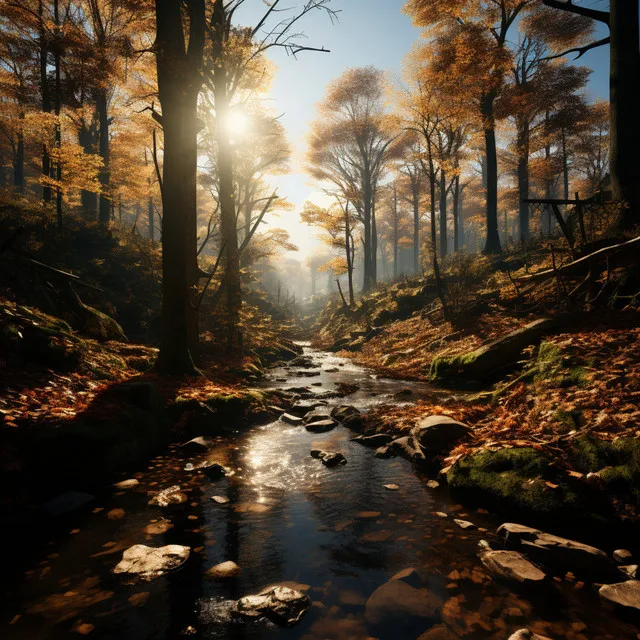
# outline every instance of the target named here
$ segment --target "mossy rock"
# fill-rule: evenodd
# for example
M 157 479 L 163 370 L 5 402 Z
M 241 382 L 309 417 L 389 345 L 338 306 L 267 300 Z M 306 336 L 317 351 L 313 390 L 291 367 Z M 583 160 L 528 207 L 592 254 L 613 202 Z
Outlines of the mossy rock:
M 429 375 L 432 382 L 450 385 L 471 386 L 481 386 L 489 381 L 494 374 L 513 368 L 518 364 L 520 355 L 524 348 L 541 340 L 543 335 L 551 330 L 554 324 L 552 319 L 544 318 L 530 323 L 469 353 L 453 356 L 435 357 L 431 365 Z
M 600 518 L 594 513 L 601 513 L 606 509 L 594 490 L 583 484 L 572 482 L 556 473 L 550 459 L 532 448 L 515 448 L 482 452 L 463 457 L 456 462 L 447 473 L 447 480 L 453 493 L 497 510 L 512 509 L 545 517 L 568 519 L 575 517 Z

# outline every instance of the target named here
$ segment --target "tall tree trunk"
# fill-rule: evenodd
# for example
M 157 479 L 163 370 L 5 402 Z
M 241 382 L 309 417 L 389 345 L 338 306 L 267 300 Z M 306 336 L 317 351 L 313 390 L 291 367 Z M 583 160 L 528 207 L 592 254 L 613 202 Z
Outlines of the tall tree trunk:
M 81 201 L 83 214 L 88 218 L 95 218 L 97 214 L 97 193 L 83 189 L 81 191 Z M 95 144 L 93 129 L 87 127 L 84 121 L 78 132 L 78 142 L 86 154 L 91 154 L 95 153 L 94 143 Z
M 226 16 L 223 6 L 222 0 L 217 0 L 212 22 L 216 37 L 214 48 L 217 64 L 213 77 L 214 98 L 216 115 L 217 163 L 218 171 L 222 239 L 225 247 L 225 264 L 224 279 L 227 298 L 227 331 L 228 349 L 233 350 L 241 345 L 241 337 L 239 333 L 239 317 L 242 300 L 235 199 L 234 195 L 233 162 L 232 149 L 226 125 L 228 121 L 229 105 L 227 90 L 227 74 L 222 54 L 224 45 L 223 39 L 226 27 Z
M 454 231 L 454 251 L 456 254 L 459 250 L 459 227 L 460 229 L 459 221 L 460 213 L 459 209 L 460 197 L 460 182 L 459 175 L 457 175 L 454 180 L 453 199 L 452 207 L 453 211 Z
M 20 193 L 24 193 L 25 182 L 24 175 L 24 162 L 25 158 L 24 137 L 24 131 L 21 123 L 18 131 L 18 137 L 13 165 L 13 183 L 14 185 Z M 20 113 L 20 118 L 21 122 L 24 120 L 24 113 Z
M 50 113 L 52 108 L 49 93 L 47 70 L 48 54 L 48 40 L 45 28 L 45 23 L 43 9 L 43 0 L 39 0 L 38 7 L 39 39 L 40 86 L 43 112 Z M 42 177 L 50 178 L 51 166 L 48 148 L 45 142 L 42 147 Z M 51 198 L 51 188 L 48 186 L 43 186 L 42 195 L 44 203 L 50 202 Z
M 563 173 L 564 195 L 564 199 L 567 200 L 569 199 L 569 173 L 568 158 L 566 136 L 566 131 L 563 126 L 561 129 L 561 139 L 562 161 Z
M 377 266 L 378 244 L 377 226 L 376 213 L 377 187 L 374 187 L 372 191 L 371 214 L 371 248 L 370 271 L 370 288 L 372 289 L 377 286 Z
M 372 199 L 370 182 L 367 176 L 365 179 L 363 198 L 363 283 L 362 292 L 366 293 L 370 291 L 372 286 L 372 271 L 371 260 L 372 234 L 371 221 L 372 223 L 371 209 Z
M 440 185 L 439 183 L 440 197 L 439 207 L 440 215 L 440 254 L 442 260 L 447 256 L 448 249 L 447 228 L 447 196 L 446 173 L 442 168 L 440 171 Z
M 393 207 L 393 277 L 396 281 L 398 277 L 398 255 L 399 233 L 397 195 L 397 189 L 394 184 Z
M 420 224 L 420 204 L 419 200 L 420 194 L 418 185 L 414 183 L 412 190 L 413 218 L 413 269 L 414 275 L 418 275 L 420 271 L 420 248 L 419 244 L 420 238 L 419 230 Z
M 162 230 L 163 299 L 161 344 L 157 367 L 163 372 L 177 374 L 195 372 L 190 350 L 190 327 L 193 310 L 190 297 L 194 245 L 191 238 L 196 231 L 189 228 L 195 224 L 192 208 L 195 201 L 196 177 L 193 155 L 196 146 L 197 126 L 197 99 L 201 85 L 200 68 L 204 43 L 205 12 L 203 0 L 191 0 L 189 49 L 186 53 L 180 0 L 156 0 L 156 50 L 159 96 L 162 109 L 162 123 L 164 134 L 163 175 L 162 203 L 163 207 Z
M 518 183 L 519 205 L 519 235 L 521 243 L 526 243 L 529 239 L 529 205 L 525 201 L 529 196 L 529 121 L 519 123 L 517 138 L 518 159 L 517 170 Z
M 148 237 L 153 245 L 155 238 L 155 226 L 154 204 L 153 197 L 149 195 L 147 204 L 148 224 Z
M 55 141 L 58 152 L 58 159 L 56 163 L 56 179 L 58 183 L 56 191 L 56 211 L 58 226 L 62 227 L 63 223 L 62 206 L 62 190 L 61 186 L 62 178 L 62 170 L 60 154 L 61 144 L 61 126 L 60 119 L 62 98 L 61 77 L 61 60 L 60 41 L 59 0 L 54 0 L 54 22 L 56 30 L 56 39 L 54 55 L 55 73 L 55 102 L 54 111 L 57 119 L 55 129 Z
M 640 97 L 639 8 L 637 0 L 610 0 L 610 28 L 611 36 L 610 59 L 610 134 L 611 178 L 613 199 L 627 202 L 630 206 L 623 211 L 620 222 L 621 229 L 628 229 L 640 223 L 640 130 L 640 119 L 637 114 Z
M 349 203 L 347 202 L 344 209 L 345 217 L 345 246 L 347 265 L 349 296 L 349 306 L 353 307 L 354 305 L 353 267 L 353 250 L 352 246 L 350 220 Z
M 495 96 L 491 92 L 482 100 L 482 113 L 484 120 L 484 132 L 486 155 L 486 175 L 487 179 L 486 192 L 486 240 L 484 254 L 502 253 L 498 227 L 497 192 L 498 175 L 497 170 L 497 153 L 495 131 L 495 121 L 493 108 Z
M 97 92 L 96 99 L 96 109 L 99 126 L 99 154 L 103 162 L 103 166 L 99 175 L 99 180 L 101 187 L 101 191 L 99 199 L 99 206 L 98 221 L 104 226 L 108 225 L 111 217 L 110 210 L 110 200 L 109 196 L 110 176 L 109 172 L 110 156 L 109 126 L 107 89 L 101 89 Z

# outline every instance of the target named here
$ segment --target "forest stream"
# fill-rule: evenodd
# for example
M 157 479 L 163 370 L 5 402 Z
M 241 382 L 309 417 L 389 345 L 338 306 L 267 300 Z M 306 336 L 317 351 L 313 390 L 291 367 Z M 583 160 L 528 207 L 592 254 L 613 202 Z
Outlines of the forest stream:
M 205 638 L 362 639 L 373 637 L 415 639 L 432 629 L 424 638 L 505 638 L 524 626 L 559 640 L 636 639 L 638 628 L 614 616 L 600 602 L 597 591 L 576 579 L 559 576 L 529 590 L 492 580 L 476 555 L 482 538 L 495 541 L 495 529 L 502 521 L 481 509 L 464 509 L 402 458 L 378 459 L 373 450 L 350 440 L 356 434 L 341 426 L 320 435 L 278 420 L 268 425 L 226 432 L 213 438 L 209 457 L 233 470 L 233 474 L 215 481 L 200 472 L 184 470 L 199 457 L 185 455 L 176 444 L 133 476 L 138 482 L 97 499 L 58 524 L 58 530 L 44 547 L 25 557 L 22 575 L 2 602 L 2 639 L 17 640 L 72 638 L 83 634 L 98 639 L 138 640 L 189 636 Z M 304 346 L 314 365 L 302 371 L 289 367 L 273 369 L 261 386 L 286 388 L 308 386 L 321 394 L 344 382 L 360 388 L 345 398 L 329 399 L 329 405 L 349 403 L 364 411 L 405 389 L 407 402 L 426 394 L 443 394 L 421 383 L 382 379 L 345 359 Z M 259 591 L 267 585 L 285 583 L 308 594 L 312 605 L 298 624 L 286 629 L 262 618 L 250 620 L 229 615 L 228 602 Z M 190 557 L 181 568 L 153 580 L 131 584 L 112 572 L 127 548 L 137 544 L 155 546 L 174 544 L 190 546 Z M 406 568 L 417 570 L 407 578 L 432 607 L 433 614 L 393 616 L 388 607 L 412 607 L 410 602 L 367 604 L 372 593 Z M 182 504 L 163 507 L 148 504 L 152 493 L 178 484 L 189 498 Z M 309 455 L 312 448 L 343 452 L 348 464 L 330 469 Z M 205 575 L 212 566 L 231 560 L 239 565 L 240 573 L 220 580 Z M 472 521 L 476 528 L 462 529 L 453 518 Z

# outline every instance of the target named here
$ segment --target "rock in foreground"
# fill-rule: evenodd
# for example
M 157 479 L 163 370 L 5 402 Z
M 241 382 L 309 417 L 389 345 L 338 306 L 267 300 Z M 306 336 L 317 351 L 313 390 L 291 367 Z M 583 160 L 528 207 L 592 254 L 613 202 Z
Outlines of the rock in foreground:
M 378 588 L 367 600 L 365 611 L 365 618 L 372 631 L 380 637 L 398 638 L 407 637 L 415 637 L 431 623 L 439 620 L 442 601 L 428 589 L 416 588 L 401 579 L 393 579 Z
M 148 582 L 182 566 L 190 556 L 190 548 L 182 545 L 171 545 L 155 548 L 140 544 L 131 547 L 124 551 L 122 560 L 113 570 L 113 574 L 124 574 L 134 579 Z
M 288 627 L 297 624 L 307 611 L 311 603 L 309 597 L 300 591 L 283 586 L 275 586 L 262 591 L 258 594 L 242 597 L 237 603 L 238 614 L 247 618 L 257 618 L 264 617 L 279 625 Z
M 640 611 L 640 580 L 629 580 L 624 582 L 602 586 L 599 591 L 600 596 L 606 600 L 619 606 Z
M 523 555 L 516 551 L 511 551 L 499 550 L 497 551 L 488 551 L 480 553 L 480 558 L 484 566 L 495 575 L 510 580 L 514 580 L 521 583 L 528 583 L 539 582 L 545 579 L 546 574 L 523 556 Z

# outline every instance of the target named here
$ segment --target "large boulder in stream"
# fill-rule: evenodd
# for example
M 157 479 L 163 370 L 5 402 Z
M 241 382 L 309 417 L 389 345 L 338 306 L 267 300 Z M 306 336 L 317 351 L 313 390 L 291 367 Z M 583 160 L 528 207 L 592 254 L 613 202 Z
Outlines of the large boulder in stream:
M 377 636 L 383 638 L 408 638 L 415 637 L 432 623 L 439 621 L 442 601 L 436 594 L 425 588 L 417 588 L 400 579 L 392 579 L 375 590 L 366 602 L 365 619 L 371 631 Z
M 470 438 L 472 431 L 471 427 L 448 416 L 440 415 L 433 415 L 420 419 L 410 432 L 414 445 L 420 448 L 426 457 L 431 459 L 447 453 L 459 442 Z
M 430 378 L 432 382 L 449 385 L 473 386 L 480 386 L 489 381 L 492 375 L 510 368 L 516 364 L 523 349 L 540 341 L 544 335 L 553 329 L 554 321 L 549 318 L 542 318 L 534 321 L 469 353 L 453 356 L 443 356 L 434 358 L 430 370 Z
M 553 535 L 527 526 L 515 523 L 504 523 L 498 529 L 498 533 L 504 536 L 508 544 L 517 546 L 530 557 L 544 565 L 579 574 L 586 574 L 592 577 L 603 578 L 619 575 L 614 565 L 610 560 L 605 552 L 595 547 L 583 543 Z
M 617 606 L 633 610 L 640 611 L 640 580 L 629 580 L 621 583 L 603 585 L 599 590 L 599 595 L 605 600 Z

